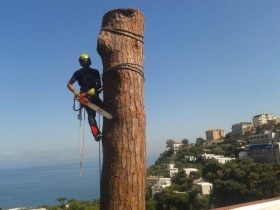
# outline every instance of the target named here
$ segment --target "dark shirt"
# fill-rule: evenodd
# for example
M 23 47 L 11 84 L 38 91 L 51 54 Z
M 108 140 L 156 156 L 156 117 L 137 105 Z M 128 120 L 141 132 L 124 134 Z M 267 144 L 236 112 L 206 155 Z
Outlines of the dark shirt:
M 74 78 L 78 83 L 80 87 L 80 92 L 87 92 L 89 89 L 94 88 L 98 88 L 96 82 L 98 80 L 100 80 L 100 74 L 98 70 L 90 68 L 85 70 L 86 69 L 82 68 L 73 73 L 72 79 Z

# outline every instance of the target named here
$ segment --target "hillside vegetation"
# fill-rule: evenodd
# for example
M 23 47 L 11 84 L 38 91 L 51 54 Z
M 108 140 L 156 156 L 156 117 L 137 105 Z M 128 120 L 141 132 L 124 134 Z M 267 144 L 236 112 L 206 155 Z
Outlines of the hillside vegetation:
M 172 183 L 170 187 L 166 187 L 161 193 L 157 193 L 153 198 L 151 195 L 151 186 L 149 186 L 146 199 L 146 210 L 195 210 L 208 209 L 264 199 L 280 196 L 280 162 L 272 164 L 259 164 L 250 159 L 243 161 L 238 161 L 234 160 L 221 164 L 209 159 L 203 160 L 200 155 L 205 153 L 205 151 L 219 155 L 224 155 L 230 157 L 235 157 L 241 149 L 238 145 L 223 144 L 214 144 L 207 146 L 202 145 L 182 148 L 176 153 L 169 149 L 163 152 L 154 164 L 147 169 L 147 176 L 160 176 L 169 177 L 166 169 L 167 164 L 174 163 L 179 170 L 177 174 L 171 178 Z M 195 183 L 204 180 L 213 184 L 213 192 L 209 195 L 201 195 L 200 191 L 195 187 Z M 189 176 L 185 175 L 183 168 L 198 168 L 197 172 L 190 172 Z M 194 156 L 197 158 L 195 162 L 187 162 L 185 156 Z

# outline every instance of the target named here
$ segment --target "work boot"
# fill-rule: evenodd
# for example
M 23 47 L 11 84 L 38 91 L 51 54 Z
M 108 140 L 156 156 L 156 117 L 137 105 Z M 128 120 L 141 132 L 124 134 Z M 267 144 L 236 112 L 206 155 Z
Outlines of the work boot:
M 94 137 L 95 141 L 98 142 L 100 141 L 103 136 L 101 132 L 97 133 Z

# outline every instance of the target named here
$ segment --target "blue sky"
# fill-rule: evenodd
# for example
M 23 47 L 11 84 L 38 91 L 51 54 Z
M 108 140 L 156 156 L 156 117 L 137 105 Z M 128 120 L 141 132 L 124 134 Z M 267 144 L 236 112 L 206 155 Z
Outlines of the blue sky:
M 199 137 L 205 138 L 205 130 L 220 128 L 230 133 L 232 124 L 251 120 L 254 115 L 268 113 L 280 116 L 279 104 L 280 58 L 280 1 L 269 1 L 265 0 L 255 1 L 232 0 L 200 1 L 130 1 L 126 0 L 112 1 L 82 1 L 66 0 L 40 1 L 0 0 L 0 62 L 1 68 L 0 89 L 1 93 L 0 114 L 0 160 L 27 159 L 47 160 L 56 154 L 67 158 L 72 155 L 78 156 L 79 150 L 79 122 L 76 118 L 77 113 L 72 111 L 73 95 L 65 86 L 75 70 L 79 69 L 78 57 L 82 53 L 89 53 L 93 62 L 92 67 L 102 70 L 101 60 L 96 50 L 97 38 L 100 30 L 103 15 L 112 9 L 125 8 L 135 8 L 141 10 L 145 18 L 144 49 L 145 59 L 143 63 L 145 71 L 145 107 L 147 119 L 147 154 L 160 153 L 165 149 L 165 142 L 169 139 L 180 141 L 186 137 L 192 143 Z M 98 145 L 91 136 L 89 129 L 86 125 L 85 138 L 86 155 L 98 154 Z

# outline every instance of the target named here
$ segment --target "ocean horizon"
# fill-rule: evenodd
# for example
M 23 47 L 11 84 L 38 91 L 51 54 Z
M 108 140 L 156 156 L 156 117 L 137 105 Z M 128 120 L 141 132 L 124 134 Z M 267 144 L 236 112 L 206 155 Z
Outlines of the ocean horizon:
M 32 164 L 18 164 L 13 167 L 4 167 L 0 168 L 0 208 L 4 209 L 19 208 L 35 208 L 41 205 L 58 205 L 59 203 L 56 199 L 63 197 L 68 199 L 85 200 L 92 200 L 100 197 L 100 164 L 102 164 L 97 156 L 97 158 L 85 158 L 83 161 L 82 174 L 82 178 L 80 178 L 80 160 L 69 160 Z M 147 155 L 146 160 L 147 168 L 155 162 L 159 156 L 154 154 L 152 155 Z

